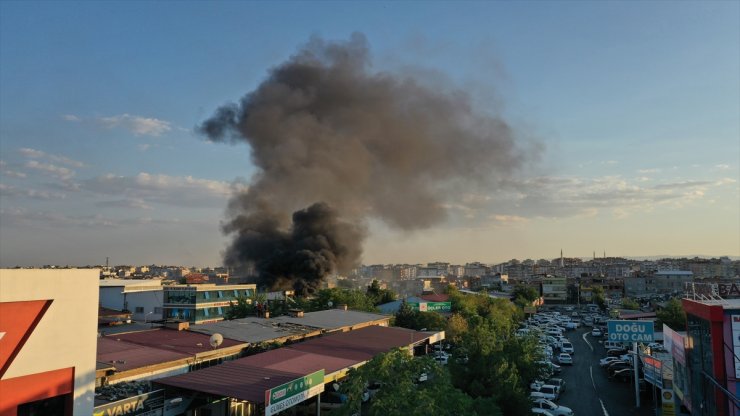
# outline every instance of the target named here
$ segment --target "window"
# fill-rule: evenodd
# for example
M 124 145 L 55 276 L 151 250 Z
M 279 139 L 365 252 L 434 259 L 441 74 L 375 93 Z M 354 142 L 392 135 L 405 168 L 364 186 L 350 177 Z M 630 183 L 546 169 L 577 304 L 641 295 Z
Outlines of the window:
M 223 298 L 223 291 L 219 290 L 217 293 L 217 297 L 219 298 Z
M 136 308 L 135 306 L 135 313 L 142 313 L 144 312 L 144 308 L 142 307 L 137 306 Z
M 163 310 L 161 307 L 154 307 L 153 312 L 156 314 L 162 314 Z

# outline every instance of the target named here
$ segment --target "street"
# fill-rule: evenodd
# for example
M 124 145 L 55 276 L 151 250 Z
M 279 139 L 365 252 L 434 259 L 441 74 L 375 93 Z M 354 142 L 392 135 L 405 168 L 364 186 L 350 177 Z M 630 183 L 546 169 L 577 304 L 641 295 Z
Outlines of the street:
M 560 377 L 566 381 L 566 391 L 561 397 L 557 404 L 569 407 L 579 416 L 641 416 L 654 415 L 654 403 L 649 384 L 647 392 L 641 395 L 641 405 L 639 409 L 635 408 L 635 400 L 634 385 L 608 379 L 606 371 L 599 366 L 599 359 L 603 358 L 606 354 L 601 342 L 603 338 L 595 338 L 590 335 L 591 327 L 582 327 L 564 334 L 574 345 L 573 366 L 564 366 Z

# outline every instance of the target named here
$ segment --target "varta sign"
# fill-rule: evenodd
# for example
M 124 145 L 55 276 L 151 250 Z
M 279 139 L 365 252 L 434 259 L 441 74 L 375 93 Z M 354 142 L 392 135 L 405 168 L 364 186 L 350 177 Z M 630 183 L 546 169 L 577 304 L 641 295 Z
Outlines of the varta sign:
M 164 389 L 155 391 L 135 396 L 122 400 L 96 407 L 92 416 L 160 416 L 163 414 L 164 394 Z

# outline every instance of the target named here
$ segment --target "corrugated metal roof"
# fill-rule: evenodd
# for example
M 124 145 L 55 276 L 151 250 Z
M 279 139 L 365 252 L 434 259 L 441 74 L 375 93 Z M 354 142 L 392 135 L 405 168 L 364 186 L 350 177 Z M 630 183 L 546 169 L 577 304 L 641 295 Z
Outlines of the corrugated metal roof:
M 157 380 L 157 383 L 257 403 L 264 403 L 264 391 L 323 368 L 327 374 L 362 363 L 381 353 L 427 339 L 431 334 L 393 327 L 370 326 L 352 331 L 328 335 L 290 346 L 262 353 L 198 371 Z
M 123 341 L 116 341 L 116 337 L 102 337 L 97 339 L 97 356 L 96 360 L 100 363 L 105 363 L 115 367 L 119 371 L 124 371 L 177 360 L 189 357 L 188 354 L 149 347 L 135 344 Z
M 214 350 L 210 345 L 210 336 L 205 334 L 196 333 L 188 331 L 180 331 L 163 328 L 151 330 L 112 335 L 106 337 L 108 338 L 119 339 L 126 342 L 143 346 L 164 350 L 172 351 L 184 354 L 193 355 Z M 216 350 L 243 344 L 244 343 L 224 337 L 222 344 Z

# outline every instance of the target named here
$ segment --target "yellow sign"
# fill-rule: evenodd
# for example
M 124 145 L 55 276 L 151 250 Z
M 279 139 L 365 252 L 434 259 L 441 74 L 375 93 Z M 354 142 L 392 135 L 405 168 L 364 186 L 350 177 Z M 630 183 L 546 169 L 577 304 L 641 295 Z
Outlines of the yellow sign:
M 662 408 L 662 416 L 675 416 L 675 403 L 674 394 L 672 390 L 668 389 L 663 389 L 661 394 Z

